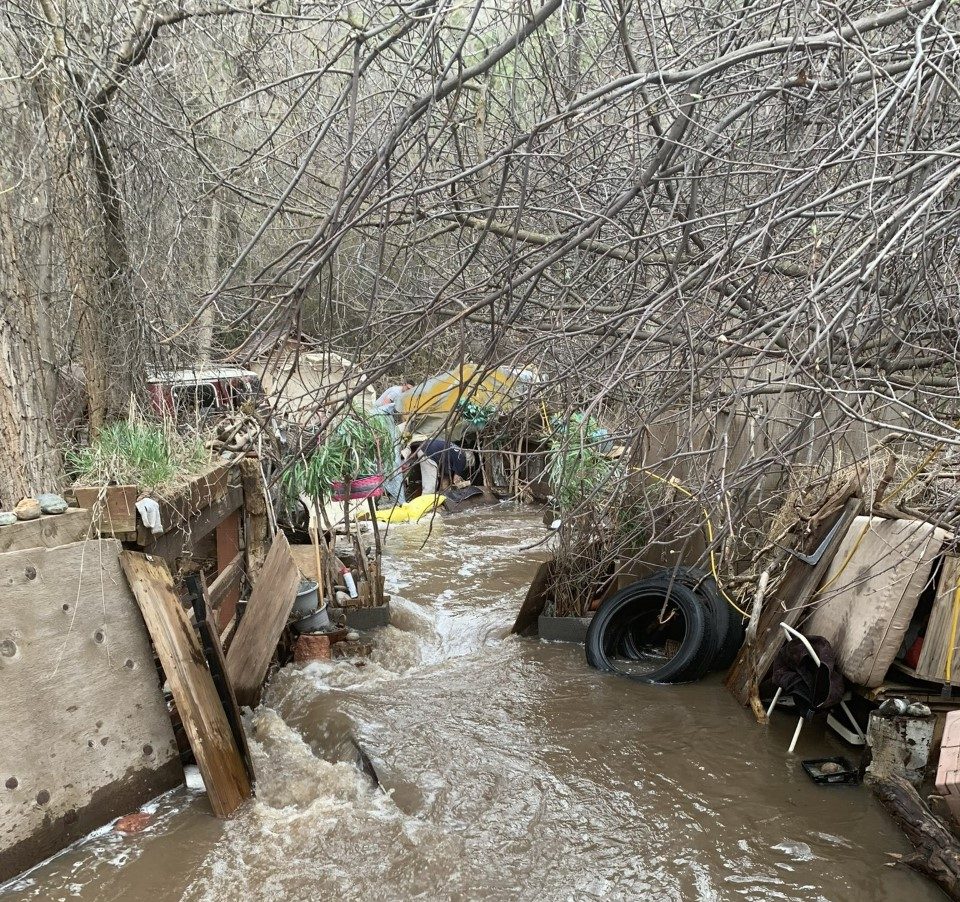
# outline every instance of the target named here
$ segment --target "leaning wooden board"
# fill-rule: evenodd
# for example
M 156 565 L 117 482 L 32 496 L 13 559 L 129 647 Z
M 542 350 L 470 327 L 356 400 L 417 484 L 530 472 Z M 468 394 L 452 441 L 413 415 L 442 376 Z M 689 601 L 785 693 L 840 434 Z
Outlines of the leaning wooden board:
M 228 676 L 240 705 L 255 705 L 259 698 L 260 689 L 277 645 L 293 606 L 301 577 L 285 536 L 278 532 L 254 585 L 250 599 L 229 648 L 226 659 Z
M 960 611 L 954 610 L 959 600 L 957 594 L 960 583 L 960 557 L 949 554 L 944 556 L 935 600 L 929 618 L 920 655 L 915 669 L 911 674 L 920 679 L 945 683 L 960 684 Z M 947 669 L 948 660 L 950 664 L 949 675 Z M 957 614 L 957 624 L 953 621 Z
M 174 587 L 172 576 L 165 561 L 138 552 L 124 551 L 121 556 L 122 567 L 142 613 L 171 690 L 204 782 L 214 813 L 221 818 L 233 813 L 251 793 L 250 781 L 205 659 L 198 637 Z

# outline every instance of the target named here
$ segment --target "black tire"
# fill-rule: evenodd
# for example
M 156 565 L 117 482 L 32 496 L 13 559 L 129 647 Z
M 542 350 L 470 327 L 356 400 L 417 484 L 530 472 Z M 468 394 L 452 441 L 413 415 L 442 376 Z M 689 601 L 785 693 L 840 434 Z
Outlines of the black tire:
M 716 653 L 717 639 L 716 627 L 703 602 L 693 591 L 678 581 L 660 575 L 634 583 L 622 589 L 603 602 L 591 621 L 585 643 L 587 662 L 600 671 L 615 672 L 639 682 L 654 683 L 671 683 L 697 680 L 705 674 Z M 656 629 L 647 629 L 660 625 L 659 614 L 666 602 L 681 618 L 671 623 L 671 630 L 682 628 L 682 638 L 675 654 L 641 673 L 635 665 L 642 660 L 638 635 L 656 635 Z
M 706 571 L 690 567 L 678 567 L 670 571 L 664 571 L 662 575 L 671 576 L 679 582 L 694 591 L 702 598 L 716 625 L 718 638 L 715 656 L 709 666 L 710 670 L 727 669 L 733 662 L 745 639 L 745 621 L 723 596 L 713 577 Z

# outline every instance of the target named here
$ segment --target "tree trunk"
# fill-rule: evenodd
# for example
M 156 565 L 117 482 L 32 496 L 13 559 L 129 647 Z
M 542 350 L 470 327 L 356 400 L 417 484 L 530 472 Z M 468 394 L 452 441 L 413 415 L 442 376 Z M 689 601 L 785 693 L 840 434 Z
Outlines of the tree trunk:
M 44 307 L 28 289 L 19 257 L 16 236 L 8 203 L 11 195 L 0 193 L 0 508 L 9 509 L 22 497 L 57 489 L 61 471 L 53 427 L 53 398 L 47 396 L 42 344 Z
M 220 280 L 220 261 L 222 205 L 215 190 L 210 191 L 210 209 L 207 227 L 204 268 L 206 282 L 211 292 L 215 290 Z M 198 323 L 198 344 L 197 353 L 199 362 L 209 362 L 213 355 L 213 336 L 215 308 L 211 303 L 203 310 Z
M 145 352 L 141 338 L 140 320 L 133 295 L 122 202 L 106 131 L 106 111 L 102 108 L 85 111 L 84 126 L 87 137 L 87 156 L 94 182 L 94 213 L 101 231 L 102 269 L 94 274 L 94 284 L 100 288 L 100 296 L 88 299 L 81 336 L 88 388 L 91 392 L 91 431 L 95 433 L 104 423 L 123 418 L 128 410 L 130 399 L 150 357 Z
M 882 804 L 901 826 L 915 848 L 915 853 L 903 859 L 901 863 L 926 875 L 935 881 L 951 899 L 960 900 L 960 844 L 955 836 L 926 806 L 914 787 L 903 776 L 893 775 L 874 787 L 874 791 Z

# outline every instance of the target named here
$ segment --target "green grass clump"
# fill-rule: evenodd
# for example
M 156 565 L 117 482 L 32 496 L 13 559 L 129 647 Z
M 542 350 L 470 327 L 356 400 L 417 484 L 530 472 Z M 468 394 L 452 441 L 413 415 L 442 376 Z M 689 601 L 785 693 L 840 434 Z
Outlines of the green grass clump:
M 118 484 L 135 484 L 145 489 L 158 489 L 179 483 L 204 470 L 210 463 L 210 455 L 199 436 L 185 436 L 178 433 L 172 426 L 136 420 L 109 424 L 100 431 L 90 446 L 67 451 L 65 456 L 67 465 L 78 484 L 95 485 Z

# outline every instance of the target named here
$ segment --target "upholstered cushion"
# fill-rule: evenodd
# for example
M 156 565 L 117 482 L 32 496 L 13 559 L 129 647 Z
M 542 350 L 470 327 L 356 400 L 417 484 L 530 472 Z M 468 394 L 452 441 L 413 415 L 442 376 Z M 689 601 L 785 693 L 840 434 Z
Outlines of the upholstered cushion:
M 931 575 L 932 564 L 949 534 L 944 530 L 920 521 L 888 519 L 864 516 L 856 518 L 842 542 L 829 570 L 814 599 L 814 611 L 803 627 L 804 634 L 825 636 L 834 647 L 841 672 L 853 683 L 873 689 L 881 684 L 898 651 L 920 596 Z

